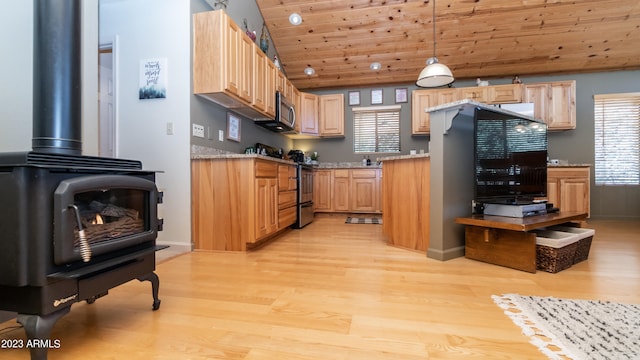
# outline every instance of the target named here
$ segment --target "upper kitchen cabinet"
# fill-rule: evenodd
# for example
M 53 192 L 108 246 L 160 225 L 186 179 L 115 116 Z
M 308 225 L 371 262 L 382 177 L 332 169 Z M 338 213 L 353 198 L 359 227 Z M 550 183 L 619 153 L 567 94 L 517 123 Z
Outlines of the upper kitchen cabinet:
M 429 113 L 426 112 L 425 109 L 458 100 L 458 89 L 452 88 L 447 89 L 419 90 L 412 91 L 412 114 L 411 118 L 412 130 L 412 135 L 428 135 L 430 132 L 430 120 Z
M 344 94 L 329 94 L 319 96 L 319 136 L 332 137 L 344 136 Z
M 522 84 L 506 84 L 504 85 L 481 86 L 473 87 L 458 88 L 458 98 L 455 100 L 470 99 L 479 102 L 490 104 L 513 103 L 518 103 L 522 102 Z
M 274 97 L 276 82 L 275 78 L 276 74 L 275 67 L 271 61 L 263 54 L 259 54 L 259 49 L 253 42 L 223 10 L 212 11 L 193 14 L 193 83 L 194 93 L 208 99 L 251 119 L 261 119 L 275 116 Z
M 300 121 L 300 134 L 319 135 L 319 113 L 318 108 L 319 102 L 318 95 L 310 93 L 300 92 L 300 110 L 297 114 L 297 118 L 296 122 Z
M 269 61 L 265 53 L 258 47 L 253 47 L 253 99 L 252 106 L 270 116 L 275 116 L 275 98 L 273 95 L 273 90 L 275 86 L 275 80 L 274 78 L 276 71 L 275 65 Z
M 567 130 L 576 128 L 576 106 L 575 102 L 576 90 L 576 84 L 574 79 L 569 81 L 565 81 L 525 84 L 524 87 L 524 97 L 523 101 L 534 103 L 534 118 L 543 120 L 547 125 L 549 130 Z

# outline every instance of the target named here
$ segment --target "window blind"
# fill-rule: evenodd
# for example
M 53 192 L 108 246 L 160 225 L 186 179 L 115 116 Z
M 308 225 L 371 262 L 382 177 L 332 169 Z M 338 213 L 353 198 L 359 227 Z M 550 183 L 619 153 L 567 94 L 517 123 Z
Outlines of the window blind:
M 595 151 L 595 185 L 640 185 L 640 93 L 594 95 Z
M 400 117 L 400 106 L 386 106 L 384 107 L 361 107 L 353 109 L 354 121 L 354 153 L 369 153 L 400 152 L 400 133 L 399 129 Z

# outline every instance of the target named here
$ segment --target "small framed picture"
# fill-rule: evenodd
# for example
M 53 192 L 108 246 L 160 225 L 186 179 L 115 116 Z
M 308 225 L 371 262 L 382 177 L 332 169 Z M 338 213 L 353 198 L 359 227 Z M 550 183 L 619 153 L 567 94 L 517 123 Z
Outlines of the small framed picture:
M 382 104 L 383 102 L 383 90 L 381 89 L 372 89 L 371 92 L 371 104 Z
M 227 139 L 233 141 L 240 142 L 241 134 L 240 129 L 241 131 L 241 125 L 240 118 L 229 112 L 227 114 Z
M 360 105 L 360 92 L 358 91 L 349 91 L 348 93 L 348 97 L 349 105 L 352 106 L 356 105 L 354 106 Z
M 395 91 L 395 102 L 398 103 L 404 103 L 408 102 L 408 89 L 406 88 L 396 88 Z

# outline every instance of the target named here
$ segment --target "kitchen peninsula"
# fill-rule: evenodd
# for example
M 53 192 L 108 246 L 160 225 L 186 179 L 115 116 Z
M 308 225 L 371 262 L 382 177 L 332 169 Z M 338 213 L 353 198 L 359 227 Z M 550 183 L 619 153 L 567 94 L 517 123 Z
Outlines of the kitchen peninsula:
M 429 246 L 430 214 L 429 206 L 430 202 L 430 161 L 429 154 L 417 154 L 386 157 L 382 158 L 383 164 L 382 200 L 383 206 L 383 232 L 389 245 L 421 252 L 426 252 Z

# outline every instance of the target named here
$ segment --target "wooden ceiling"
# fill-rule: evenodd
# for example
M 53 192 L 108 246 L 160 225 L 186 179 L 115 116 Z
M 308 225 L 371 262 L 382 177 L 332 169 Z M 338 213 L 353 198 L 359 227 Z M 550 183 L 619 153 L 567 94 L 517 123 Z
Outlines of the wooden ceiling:
M 436 55 L 441 63 L 448 65 L 457 79 L 491 78 L 559 73 L 586 72 L 640 68 L 640 1 L 633 0 L 437 0 L 436 5 Z M 414 83 L 428 58 L 433 56 L 433 0 L 256 0 L 286 75 L 298 89 L 336 88 Z M 303 23 L 298 26 L 291 25 L 287 19 L 294 11 L 303 16 Z M 372 71 L 369 67 L 372 62 L 382 63 L 382 70 Z M 311 66 L 317 73 L 312 76 L 304 75 L 304 68 Z

